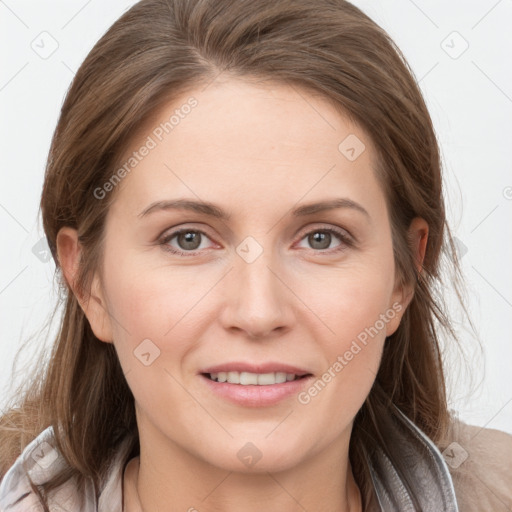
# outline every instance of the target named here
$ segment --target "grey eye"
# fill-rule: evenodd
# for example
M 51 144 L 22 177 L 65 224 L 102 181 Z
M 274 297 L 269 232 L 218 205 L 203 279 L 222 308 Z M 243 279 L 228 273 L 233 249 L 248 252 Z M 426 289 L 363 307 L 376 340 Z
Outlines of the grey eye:
M 200 246 L 201 240 L 201 232 L 189 230 L 175 235 L 177 239 L 179 247 L 184 250 L 196 250 Z
M 332 236 L 331 233 L 320 231 L 315 231 L 308 235 L 308 241 L 312 248 L 321 250 L 329 248 L 330 244 L 332 240 Z

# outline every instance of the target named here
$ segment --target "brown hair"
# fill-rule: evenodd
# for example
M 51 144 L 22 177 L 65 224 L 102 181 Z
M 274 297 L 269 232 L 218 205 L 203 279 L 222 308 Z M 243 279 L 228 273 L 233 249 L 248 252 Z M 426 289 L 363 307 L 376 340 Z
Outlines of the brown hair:
M 90 477 L 98 493 L 118 444 L 129 435 L 135 455 L 139 446 L 133 399 L 113 346 L 96 339 L 77 299 L 61 275 L 56 250 L 56 234 L 64 225 L 77 229 L 83 250 L 77 283 L 79 290 L 86 294 L 93 270 L 101 265 L 104 220 L 115 192 L 98 201 L 93 191 L 108 181 L 137 129 L 167 102 L 202 83 L 209 83 L 222 71 L 234 76 L 286 83 L 324 96 L 365 130 L 378 150 L 378 175 L 385 192 L 390 217 L 397 275 L 402 283 L 414 283 L 414 295 L 397 331 L 388 338 L 375 384 L 355 420 L 349 453 L 355 477 L 367 504 L 372 486 L 365 455 L 384 444 L 380 422 L 394 403 L 434 441 L 441 439 L 449 423 L 439 332 L 442 327 L 456 340 L 440 293 L 436 298 L 436 286 L 441 283 L 440 261 L 443 252 L 449 256 L 457 283 L 460 270 L 455 249 L 446 223 L 439 150 L 432 123 L 421 93 L 402 54 L 383 29 L 352 4 L 341 0 L 260 0 L 256 2 L 225 0 L 142 0 L 125 13 L 96 44 L 79 69 L 66 96 L 50 148 L 41 202 L 44 229 L 56 264 L 65 304 L 59 332 L 48 361 L 22 393 L 21 405 L 9 409 L 0 419 L 0 475 L 4 474 L 25 445 L 50 424 L 54 428 L 57 446 L 70 466 L 49 483 L 33 487 L 47 507 L 48 492 L 73 476 L 80 492 Z M 422 272 L 418 275 L 406 230 L 415 216 L 423 217 L 429 224 L 429 237 Z

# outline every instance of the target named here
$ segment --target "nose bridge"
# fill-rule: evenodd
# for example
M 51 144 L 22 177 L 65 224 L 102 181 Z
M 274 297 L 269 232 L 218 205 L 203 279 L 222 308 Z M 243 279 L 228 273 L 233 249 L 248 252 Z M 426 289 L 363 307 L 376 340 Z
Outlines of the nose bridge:
M 237 246 L 233 270 L 229 277 L 229 288 L 224 318 L 225 328 L 237 328 L 245 331 L 251 336 L 269 335 L 273 330 L 284 327 L 290 320 L 290 310 L 287 301 L 291 298 L 286 292 L 286 288 L 277 276 L 280 266 L 276 260 L 274 251 L 272 247 L 265 247 L 253 237 L 248 237 Z

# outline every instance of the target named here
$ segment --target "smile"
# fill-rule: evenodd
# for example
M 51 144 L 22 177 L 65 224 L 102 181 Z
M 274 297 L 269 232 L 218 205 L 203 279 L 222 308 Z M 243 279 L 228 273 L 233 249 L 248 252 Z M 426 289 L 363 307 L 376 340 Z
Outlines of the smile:
M 210 393 L 224 401 L 243 407 L 266 407 L 275 405 L 297 395 L 310 385 L 313 378 L 313 374 L 306 374 L 300 375 L 292 373 L 278 372 L 255 373 L 247 372 L 230 371 L 228 372 L 209 372 L 200 374 L 201 379 Z
M 230 371 L 230 372 L 207 373 L 206 376 L 212 380 L 220 383 L 227 382 L 231 384 L 265 386 L 279 384 L 299 379 L 303 377 L 296 374 L 280 372 L 260 373 Z

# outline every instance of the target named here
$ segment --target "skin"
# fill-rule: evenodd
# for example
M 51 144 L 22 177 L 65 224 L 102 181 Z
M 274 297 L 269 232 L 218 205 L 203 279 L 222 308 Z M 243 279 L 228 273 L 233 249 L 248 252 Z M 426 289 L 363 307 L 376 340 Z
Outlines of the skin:
M 154 129 L 193 95 L 199 103 L 117 186 L 116 197 L 107 217 L 102 273 L 94 274 L 89 298 L 78 297 L 98 340 L 114 344 L 135 400 L 141 452 L 128 466 L 124 478 L 125 510 L 132 511 L 178 510 L 221 511 L 361 511 L 359 492 L 347 457 L 352 424 L 375 379 L 386 338 L 395 331 L 412 296 L 412 289 L 397 286 L 388 213 L 383 192 L 373 172 L 377 154 L 367 134 L 322 98 L 283 84 L 260 84 L 233 78 L 220 78 L 205 88 L 197 88 L 168 104 L 136 135 L 125 157 L 141 146 Z M 251 408 L 232 404 L 212 394 L 198 375 L 199 369 L 229 361 L 278 361 L 305 368 L 318 379 L 346 351 L 357 336 L 395 304 L 403 307 L 308 404 L 300 404 L 295 395 L 272 406 Z M 232 214 L 228 222 L 190 211 L 161 210 L 140 218 L 138 214 L 155 201 L 181 198 L 210 201 Z M 67 281 L 73 287 L 80 249 L 75 230 L 65 227 L 58 234 L 58 256 Z M 369 216 L 351 208 L 338 208 L 295 219 L 289 212 L 299 205 L 343 196 L 363 206 Z M 164 250 L 157 237 L 183 227 L 204 231 L 199 249 L 187 249 L 176 236 L 167 245 L 196 255 L 179 256 Z M 410 227 L 418 267 L 420 271 L 428 234 L 427 222 L 416 217 Z M 350 134 L 356 135 L 367 148 L 352 162 L 337 147 Z M 235 251 L 248 235 L 254 238 L 264 251 L 250 264 Z M 160 349 L 160 355 L 147 367 L 133 353 L 146 338 Z M 325 245 L 306 235 L 331 227 L 343 230 L 354 240 L 349 245 L 333 235 Z M 236 455 L 250 441 L 263 457 L 249 468 Z

